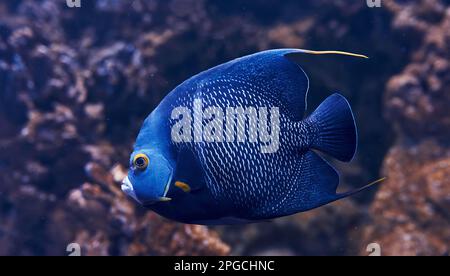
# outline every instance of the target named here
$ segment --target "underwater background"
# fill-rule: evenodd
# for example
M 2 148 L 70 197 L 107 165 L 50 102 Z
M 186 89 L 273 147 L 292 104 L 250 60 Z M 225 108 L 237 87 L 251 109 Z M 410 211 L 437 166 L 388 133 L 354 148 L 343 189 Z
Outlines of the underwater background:
M 379 243 L 382 255 L 450 255 L 450 0 L 381 0 L 381 7 L 368 7 L 366 0 L 315 1 L 235 0 L 147 0 L 81 0 L 81 8 L 69 8 L 64 0 L 0 0 L 0 255 L 68 255 L 67 244 L 79 243 L 82 255 L 369 255 L 367 245 Z M 337 56 L 307 56 L 302 66 L 310 77 L 311 85 L 308 101 L 310 112 L 329 95 L 338 91 L 348 98 L 354 111 L 359 131 L 359 146 L 356 158 L 350 165 L 333 162 L 341 173 L 342 190 L 354 189 L 386 175 L 387 180 L 371 191 L 307 212 L 268 222 L 237 226 L 202 226 L 181 224 L 166 220 L 134 203 L 120 189 L 120 183 L 125 176 L 134 140 L 144 119 L 170 90 L 192 75 L 231 59 L 263 50 L 283 47 L 319 50 L 341 50 L 369 55 L 369 61 Z

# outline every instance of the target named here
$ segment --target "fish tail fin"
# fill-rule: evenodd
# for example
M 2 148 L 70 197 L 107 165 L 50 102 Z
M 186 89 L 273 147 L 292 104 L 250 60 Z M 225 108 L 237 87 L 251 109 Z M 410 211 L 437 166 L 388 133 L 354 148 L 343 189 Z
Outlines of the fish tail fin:
M 352 160 L 356 152 L 357 146 L 357 130 L 352 110 L 347 100 L 341 95 L 336 93 L 330 96 L 324 101 L 320 105 L 306 120 L 310 124 L 316 129 L 317 133 L 312 142 L 311 147 L 330 155 L 335 158 L 341 161 L 348 162 Z

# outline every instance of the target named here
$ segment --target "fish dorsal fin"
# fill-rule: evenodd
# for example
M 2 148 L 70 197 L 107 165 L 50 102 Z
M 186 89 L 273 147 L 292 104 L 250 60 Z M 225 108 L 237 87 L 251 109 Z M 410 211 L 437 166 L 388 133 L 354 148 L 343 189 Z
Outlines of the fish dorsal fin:
M 317 55 L 341 55 L 353 57 L 364 58 L 369 58 L 364 55 L 341 51 L 319 51 L 300 49 L 281 49 L 279 50 L 274 50 L 274 52 L 278 52 L 282 54 L 287 61 L 288 59 L 291 63 L 295 63 L 301 71 L 303 73 L 304 77 L 297 73 L 298 80 L 295 81 L 298 87 L 291 87 L 282 92 L 282 97 L 291 111 L 294 115 L 294 119 L 303 118 L 304 112 L 306 111 L 307 103 L 306 105 L 307 98 L 307 94 L 309 90 L 309 79 L 306 73 L 300 65 L 299 60 L 301 56 L 306 54 Z M 291 77 L 296 77 L 292 74 L 291 70 L 286 70 L 289 71 L 288 76 Z
M 179 87 L 181 91 L 185 87 L 195 86 L 199 83 L 208 83 L 215 80 L 226 78 L 234 80 L 243 80 L 250 83 L 254 86 L 260 86 L 259 92 L 267 93 L 278 98 L 285 113 L 292 121 L 301 121 L 304 117 L 307 106 L 307 96 L 309 88 L 309 78 L 299 63 L 301 55 L 310 54 L 320 55 L 331 54 L 365 57 L 361 55 L 338 51 L 316 51 L 296 49 L 276 49 L 261 52 L 239 58 L 212 68 L 197 75 L 184 82 Z
M 367 58 L 366 56 L 342 51 L 318 51 L 298 49 L 276 49 L 262 52 L 239 59 L 235 60 L 234 66 L 230 67 L 238 68 L 239 75 L 246 75 L 251 79 L 257 81 L 260 77 L 269 84 L 272 93 L 278 94 L 282 104 L 287 109 L 287 114 L 293 121 L 299 121 L 303 119 L 307 106 L 307 95 L 309 90 L 310 82 L 307 74 L 299 63 L 300 57 L 306 54 L 315 55 L 340 55 L 363 58 Z
M 309 80 L 308 76 L 301 66 L 283 57 L 283 65 L 279 64 L 279 76 L 271 81 L 280 88 L 280 99 L 287 109 L 289 117 L 295 121 L 299 121 L 303 119 L 307 108 L 307 96 L 309 89 Z
M 271 94 L 279 98 L 282 106 L 281 107 L 292 120 L 297 121 L 303 119 L 306 109 L 306 99 L 309 88 L 309 80 L 307 75 L 299 65 L 285 57 L 285 54 L 291 52 L 299 50 L 283 49 L 275 49 L 261 52 L 234 60 L 217 68 L 224 70 L 219 73 L 225 73 L 230 76 L 235 76 L 249 80 L 254 84 L 261 85 Z
M 341 51 L 318 51 L 302 49 L 300 49 L 296 51 L 291 53 L 288 53 L 287 56 L 292 55 L 299 54 L 303 54 L 322 55 L 341 55 L 361 58 L 368 59 L 370 58 L 364 55 L 349 52 Z

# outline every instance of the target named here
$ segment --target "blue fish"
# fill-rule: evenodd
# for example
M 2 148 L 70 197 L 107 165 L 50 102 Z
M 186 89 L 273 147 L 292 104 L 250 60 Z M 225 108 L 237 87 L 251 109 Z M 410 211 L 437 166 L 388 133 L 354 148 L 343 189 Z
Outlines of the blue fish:
M 305 118 L 306 100 L 309 87 L 309 80 L 306 73 L 296 62 L 305 54 L 341 54 L 362 57 L 366 56 L 336 51 L 320 52 L 296 49 L 277 49 L 262 52 L 236 59 L 203 72 L 185 81 L 168 94 L 159 105 L 145 120 L 138 136 L 130 160 L 130 169 L 122 184 L 122 190 L 142 205 L 169 219 L 189 224 L 231 224 L 255 222 L 289 215 L 309 210 L 351 195 L 372 186 L 375 182 L 357 190 L 338 194 L 339 176 L 335 169 L 320 156 L 318 152 L 348 163 L 354 158 L 357 146 L 357 131 L 353 114 L 348 101 L 339 94 L 330 95 L 310 116 Z

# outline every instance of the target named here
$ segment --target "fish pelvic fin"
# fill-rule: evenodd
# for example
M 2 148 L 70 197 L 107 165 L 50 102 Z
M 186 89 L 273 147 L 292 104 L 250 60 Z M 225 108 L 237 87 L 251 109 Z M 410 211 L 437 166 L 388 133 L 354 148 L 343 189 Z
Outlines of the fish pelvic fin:
M 345 162 L 350 162 L 353 158 L 357 149 L 357 129 L 352 110 L 347 100 L 341 94 L 333 94 L 320 104 L 320 105 L 306 120 L 307 124 L 309 124 L 314 131 L 311 143 L 311 148 L 318 150 L 339 160 Z

